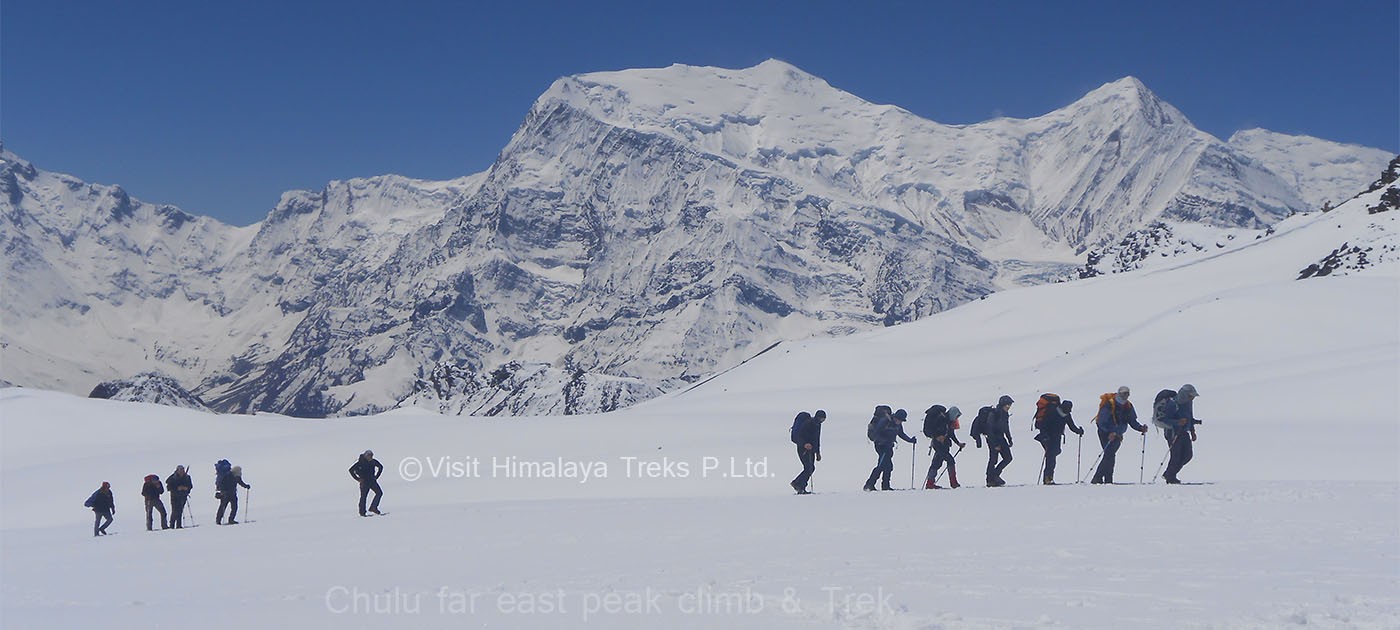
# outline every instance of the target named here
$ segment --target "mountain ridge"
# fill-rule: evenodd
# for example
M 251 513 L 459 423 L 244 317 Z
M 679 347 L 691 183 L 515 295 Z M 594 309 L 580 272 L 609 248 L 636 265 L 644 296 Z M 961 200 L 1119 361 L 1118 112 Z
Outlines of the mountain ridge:
M 300 416 L 374 412 L 431 390 L 427 405 L 460 410 L 467 405 L 433 397 L 454 391 L 431 375 L 481 375 L 472 390 L 506 413 L 572 408 L 603 412 L 693 382 L 783 339 L 831 335 L 908 322 L 1014 284 L 1042 282 L 1068 274 L 1091 243 L 1112 242 L 1156 219 L 1260 229 L 1307 206 L 1293 185 L 1250 156 L 1198 130 L 1132 76 L 1104 85 L 1073 104 L 1038 117 L 948 127 L 892 106 L 870 104 L 782 61 L 737 71 L 689 66 L 578 75 L 557 80 L 536 102 L 490 169 L 461 178 L 434 183 L 391 175 L 331 182 L 318 191 L 288 191 L 263 222 L 235 229 L 37 169 L 6 151 L 0 173 L 9 224 L 4 240 L 6 287 L 34 286 L 40 295 L 8 295 L 4 379 L 34 385 L 113 378 L 160 368 L 224 411 L 272 410 Z M 1318 152 L 1331 145 L 1270 143 L 1273 164 L 1298 164 L 1288 151 Z M 525 386 L 493 394 L 487 374 L 509 364 Z M 49 216 L 107 216 L 88 231 L 56 229 Z M 689 110 L 682 93 L 708 94 L 715 102 Z M 74 329 L 94 348 L 75 348 L 66 340 Z M 1342 149 L 1333 161 L 1374 159 Z M 1343 168 L 1335 183 L 1358 177 Z M 677 73 L 696 81 L 662 80 Z

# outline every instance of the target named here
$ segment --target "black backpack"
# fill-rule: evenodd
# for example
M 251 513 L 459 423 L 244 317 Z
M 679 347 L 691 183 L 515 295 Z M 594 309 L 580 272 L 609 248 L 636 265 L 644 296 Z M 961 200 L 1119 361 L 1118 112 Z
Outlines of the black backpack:
M 882 419 L 888 417 L 891 413 L 891 408 L 885 404 L 877 406 L 873 415 L 867 426 L 867 439 L 874 443 L 877 439 L 878 428 L 880 428 Z
M 1154 425 L 1163 430 L 1168 430 L 1173 428 L 1170 424 L 1166 422 L 1165 413 L 1165 406 L 1167 402 L 1177 396 L 1177 391 L 1169 389 L 1164 389 L 1159 392 L 1154 399 L 1153 408 L 1153 416 L 1152 421 Z
M 790 430 L 790 437 L 793 444 L 801 444 L 799 434 L 811 418 L 810 414 L 804 411 L 796 415 Z
M 947 423 L 947 411 L 945 407 L 941 405 L 934 405 L 926 411 L 923 428 L 923 434 L 930 439 L 944 432 L 939 430 L 940 426 Z
M 987 434 L 987 428 L 991 413 L 996 409 L 991 406 L 985 406 L 980 408 L 977 415 L 974 419 L 970 429 L 971 437 L 978 438 Z

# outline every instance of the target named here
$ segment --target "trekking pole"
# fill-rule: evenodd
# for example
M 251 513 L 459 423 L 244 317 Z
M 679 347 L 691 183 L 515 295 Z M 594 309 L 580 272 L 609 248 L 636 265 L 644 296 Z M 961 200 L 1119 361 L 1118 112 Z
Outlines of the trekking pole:
M 1090 468 L 1091 474 L 1096 471 L 1099 461 L 1102 459 L 1103 453 L 1101 450 L 1101 452 L 1094 462 Z M 1086 477 L 1081 479 L 1080 483 L 1084 483 L 1087 479 L 1087 474 Z
M 1164 456 L 1153 478 L 1152 482 L 1154 485 L 1162 471 L 1165 464 L 1170 456 L 1177 438 L 1179 438 L 1179 434 L 1173 437 L 1173 440 L 1169 443 L 1169 447 L 1167 452 Z
M 955 465 L 955 457 L 964 449 L 961 445 L 957 452 L 953 453 L 949 458 L 947 465 L 941 468 L 934 480 L 935 486 L 942 477 L 944 472 L 946 472 L 948 468 Z
M 251 494 L 251 488 L 247 488 L 246 498 L 244 508 L 244 514 L 245 522 L 249 522 L 252 520 L 248 517 L 250 516 Z
M 1078 443 L 1076 457 L 1076 479 L 1081 479 L 1082 471 L 1081 465 L 1082 459 L 1081 460 L 1082 448 L 1082 433 L 1078 435 Z M 1081 484 L 1082 482 L 1076 482 Z
M 1044 481 L 1044 474 L 1045 466 L 1047 461 L 1048 453 L 1042 455 L 1042 462 L 1040 466 L 1039 478 L 1036 485 L 1043 485 Z
M 1140 460 L 1140 478 L 1139 482 L 1140 486 L 1144 483 L 1145 465 L 1146 431 L 1141 433 L 1142 439 L 1142 454 Z
M 915 489 L 916 469 L 916 450 L 911 446 L 911 477 L 910 488 L 911 490 Z

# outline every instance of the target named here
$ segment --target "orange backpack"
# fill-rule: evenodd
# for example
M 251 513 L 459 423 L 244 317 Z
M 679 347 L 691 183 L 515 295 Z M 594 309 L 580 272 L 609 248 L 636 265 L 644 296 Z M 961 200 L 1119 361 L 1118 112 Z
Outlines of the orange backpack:
M 1042 428 L 1043 419 L 1048 412 L 1051 406 L 1059 406 L 1061 401 L 1060 397 L 1056 394 L 1052 393 L 1045 393 L 1040 396 L 1036 403 L 1036 411 L 1034 415 L 1034 428 L 1038 430 Z

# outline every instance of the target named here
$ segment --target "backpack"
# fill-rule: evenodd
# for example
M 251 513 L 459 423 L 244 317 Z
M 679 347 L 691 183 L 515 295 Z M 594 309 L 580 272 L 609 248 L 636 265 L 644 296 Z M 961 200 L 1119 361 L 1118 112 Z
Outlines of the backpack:
M 93 508 L 96 500 L 97 494 L 95 491 L 83 504 L 85 508 Z
M 983 406 L 978 412 L 971 425 L 970 432 L 972 437 L 977 438 L 987 434 L 987 427 L 991 413 L 995 410 L 993 406 Z
M 222 481 L 226 475 L 230 474 L 232 467 L 230 463 L 227 459 L 222 459 L 215 463 L 215 467 L 216 472 L 215 481 L 216 485 Z
M 799 433 L 810 419 L 810 415 L 805 411 L 800 413 L 795 417 L 790 430 L 790 438 L 793 444 L 801 444 Z
M 1154 399 L 1152 421 L 1154 425 L 1163 430 L 1169 430 L 1173 428 L 1167 421 L 1165 417 L 1167 402 L 1177 396 L 1177 391 L 1169 389 L 1164 389 L 1159 392 Z
M 879 428 L 882 426 L 881 419 L 891 416 L 892 410 L 888 405 L 878 405 L 873 415 L 867 426 L 867 438 L 872 442 L 876 441 Z
M 1104 407 L 1108 407 L 1111 421 L 1117 422 L 1116 407 L 1116 393 L 1110 392 L 1101 395 L 1099 409 L 1100 414 Z M 1095 421 L 1097 424 L 1099 416 L 1096 413 Z
M 1034 428 L 1038 430 L 1042 428 L 1043 420 L 1051 406 L 1059 407 L 1061 400 L 1058 395 L 1051 393 L 1046 393 L 1041 395 L 1036 404 L 1036 411 L 1034 415 Z
M 945 407 L 941 405 L 934 405 L 926 411 L 923 428 L 923 434 L 929 438 L 934 438 L 937 433 L 938 424 L 946 424 L 946 415 L 947 411 Z

